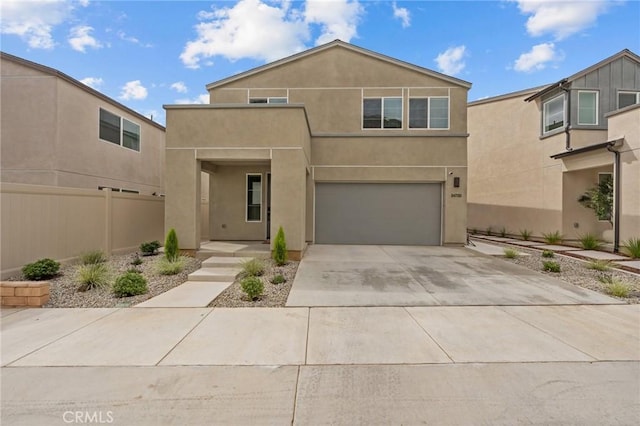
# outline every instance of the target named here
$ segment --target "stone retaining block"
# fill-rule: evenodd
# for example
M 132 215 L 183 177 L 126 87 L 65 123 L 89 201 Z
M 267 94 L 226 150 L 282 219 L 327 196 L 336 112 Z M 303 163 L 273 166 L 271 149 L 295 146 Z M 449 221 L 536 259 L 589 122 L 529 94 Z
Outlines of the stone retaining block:
M 49 301 L 49 292 L 50 284 L 46 281 L 4 281 L 0 283 L 1 305 L 9 307 L 20 307 L 24 306 L 33 307 L 41 307 Z

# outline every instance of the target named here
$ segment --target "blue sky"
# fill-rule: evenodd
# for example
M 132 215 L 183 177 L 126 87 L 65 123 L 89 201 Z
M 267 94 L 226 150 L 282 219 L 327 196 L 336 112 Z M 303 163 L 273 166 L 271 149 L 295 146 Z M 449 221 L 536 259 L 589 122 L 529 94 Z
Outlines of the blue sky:
M 234 1 L 98 1 L 88 0 L 60 1 L 2 0 L 0 23 L 1 50 L 59 70 L 163 124 L 165 119 L 163 104 L 207 102 L 206 84 L 338 38 L 344 41 L 471 82 L 470 101 L 555 82 L 626 48 L 640 54 L 640 2 L 636 0 L 616 1 L 517 0 L 483 1 L 246 0 Z

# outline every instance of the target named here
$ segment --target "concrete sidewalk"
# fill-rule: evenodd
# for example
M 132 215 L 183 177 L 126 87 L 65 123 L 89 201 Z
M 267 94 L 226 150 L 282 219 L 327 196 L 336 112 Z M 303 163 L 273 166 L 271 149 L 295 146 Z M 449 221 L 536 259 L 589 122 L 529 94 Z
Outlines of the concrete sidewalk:
M 559 422 L 563 424 L 634 424 L 640 415 L 640 305 L 573 306 L 429 307 L 231 309 L 211 308 L 36 309 L 2 311 L 2 423 L 16 425 L 67 424 L 68 415 L 100 416 L 114 424 L 160 425 L 165 424 L 302 424 L 506 424 Z

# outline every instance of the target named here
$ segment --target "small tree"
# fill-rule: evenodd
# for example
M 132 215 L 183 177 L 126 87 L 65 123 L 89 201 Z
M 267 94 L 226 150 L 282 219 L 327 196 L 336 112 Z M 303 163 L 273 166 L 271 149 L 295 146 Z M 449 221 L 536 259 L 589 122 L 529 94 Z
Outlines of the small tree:
M 177 260 L 179 255 L 179 250 L 178 241 L 175 229 L 171 228 L 168 233 L 166 237 L 165 244 L 165 256 L 169 262 L 173 262 Z
M 280 226 L 275 239 L 274 246 L 273 258 L 277 265 L 281 266 L 285 264 L 287 259 L 287 249 L 285 237 L 284 232 L 282 226 Z
M 584 206 L 584 207 L 592 209 L 599 220 L 607 220 L 611 224 L 613 224 L 612 220 L 613 204 L 613 181 L 612 177 L 608 175 L 604 175 L 604 178 L 599 183 L 588 190 L 578 198 L 578 202 Z

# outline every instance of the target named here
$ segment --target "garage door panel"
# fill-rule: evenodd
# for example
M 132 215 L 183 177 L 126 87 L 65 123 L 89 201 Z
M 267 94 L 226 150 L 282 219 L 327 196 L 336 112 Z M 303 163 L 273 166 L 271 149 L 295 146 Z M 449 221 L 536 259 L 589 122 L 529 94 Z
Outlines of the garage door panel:
M 418 245 L 440 245 L 441 235 L 441 184 L 377 183 L 316 183 L 316 205 L 315 209 L 316 243 L 347 244 L 395 244 Z

